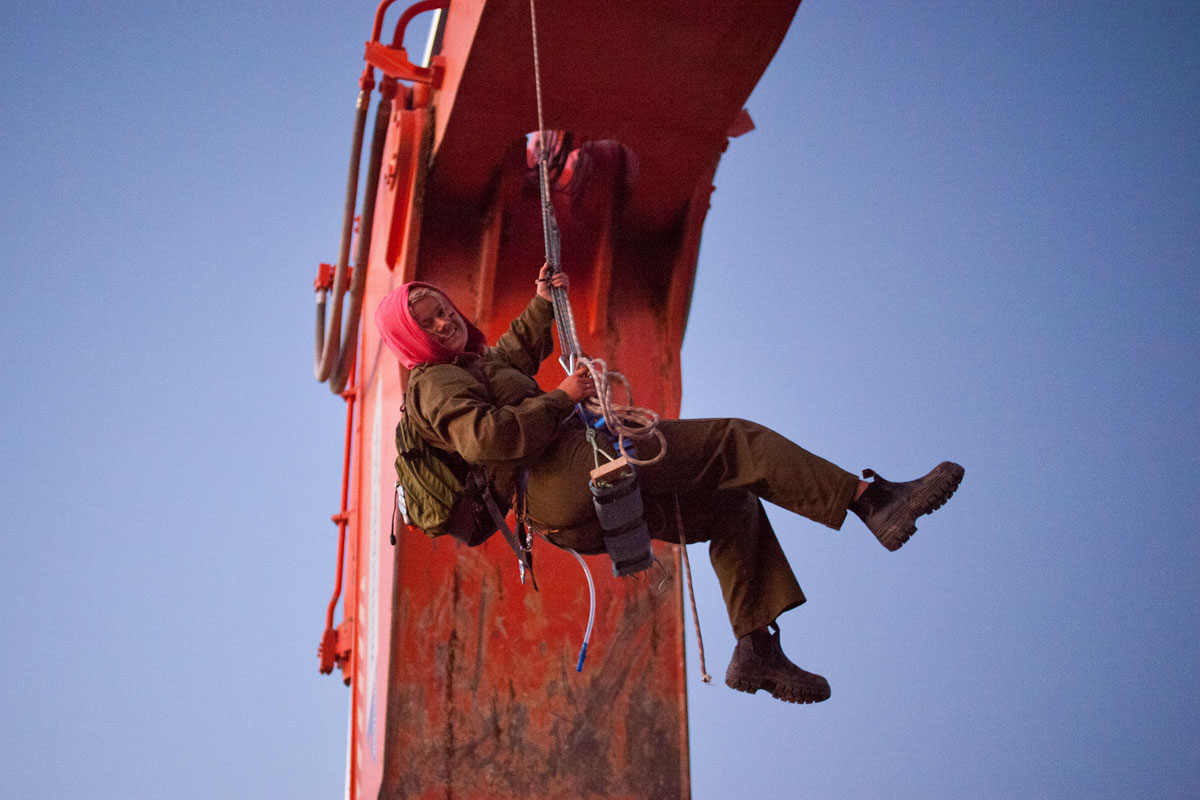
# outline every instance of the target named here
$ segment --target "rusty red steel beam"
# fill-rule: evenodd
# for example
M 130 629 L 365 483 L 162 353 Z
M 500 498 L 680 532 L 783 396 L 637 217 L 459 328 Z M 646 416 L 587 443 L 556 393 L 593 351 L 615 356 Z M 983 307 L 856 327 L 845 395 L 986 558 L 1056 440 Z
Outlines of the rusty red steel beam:
M 539 797 L 681 798 L 690 796 L 681 584 L 675 549 L 656 544 L 660 566 L 643 579 L 616 579 L 603 556 L 590 558 L 599 598 L 596 627 L 584 672 L 574 671 L 587 611 L 587 586 L 571 556 L 541 542 L 535 548 L 540 592 L 520 584 L 513 558 L 499 538 L 474 550 L 407 530 L 389 546 L 395 427 L 405 377 L 369 322 L 363 325 L 359 352 L 352 497 L 345 511 L 350 532 L 343 631 L 353 643 L 349 661 L 352 699 L 349 783 L 351 797 Z M 581 344 L 631 379 L 638 403 L 677 416 L 681 383 L 679 357 L 702 229 L 717 164 L 729 136 L 747 128 L 742 106 L 781 41 L 798 4 L 794 1 L 614 0 L 601 4 L 539 3 L 538 23 L 548 126 L 573 131 L 582 140 L 617 139 L 633 157 L 594 177 L 581 208 L 565 189 L 555 197 Z M 381 296 L 401 282 L 418 278 L 442 285 L 493 341 L 528 301 L 542 259 L 539 202 L 526 165 L 524 138 L 536 125 L 528 12 L 526 3 L 452 0 L 446 13 L 441 85 L 416 84 L 401 94 L 389 128 L 369 257 L 363 312 L 369 321 Z M 549 359 L 537 377 L 544 386 L 557 383 L 561 369 Z M 371 40 L 378 41 L 385 1 Z

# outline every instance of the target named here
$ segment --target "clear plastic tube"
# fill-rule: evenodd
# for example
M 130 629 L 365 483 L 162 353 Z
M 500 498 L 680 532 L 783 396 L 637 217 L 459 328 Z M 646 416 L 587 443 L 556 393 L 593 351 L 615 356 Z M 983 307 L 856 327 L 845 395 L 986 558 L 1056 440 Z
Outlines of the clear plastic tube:
M 564 548 L 573 555 L 583 569 L 588 584 L 590 599 L 590 605 L 588 621 L 577 664 L 577 672 L 581 672 L 585 661 L 594 623 L 596 608 L 596 596 L 593 578 L 586 563 L 576 550 L 569 548 Z

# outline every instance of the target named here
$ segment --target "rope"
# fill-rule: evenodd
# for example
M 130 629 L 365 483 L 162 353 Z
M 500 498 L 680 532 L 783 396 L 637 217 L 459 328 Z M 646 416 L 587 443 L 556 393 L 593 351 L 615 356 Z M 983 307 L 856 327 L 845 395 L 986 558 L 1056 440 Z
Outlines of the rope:
M 702 681 L 709 685 L 712 680 L 706 669 L 703 643 L 692 579 L 687 549 L 687 545 L 679 502 L 678 495 L 673 495 L 675 507 L 677 526 L 679 531 L 682 556 L 685 572 L 691 610 L 693 618 L 698 648 L 698 655 Z
M 560 243 L 559 229 L 554 214 L 549 188 L 547 134 L 544 122 L 540 73 L 540 59 L 535 6 L 534 0 L 530 0 L 531 25 L 537 113 L 539 158 L 538 163 L 539 183 L 544 240 L 545 258 L 553 273 L 561 272 Z M 577 339 L 575 321 L 565 290 L 558 287 L 551 287 L 551 295 L 563 358 L 561 362 L 568 374 L 573 373 L 576 361 L 582 352 Z
M 540 133 L 545 131 L 543 114 L 538 41 L 535 0 L 530 0 L 531 25 L 534 63 L 538 129 Z M 545 143 L 544 139 L 539 143 L 543 154 L 545 153 Z
M 648 465 L 656 463 L 664 458 L 667 449 L 665 437 L 658 429 L 659 415 L 654 410 L 633 406 L 631 385 L 622 373 L 608 370 L 604 360 L 580 357 L 579 361 L 587 367 L 596 388 L 596 397 L 586 401 L 585 407 L 589 412 L 604 418 L 606 426 L 613 435 L 620 453 L 631 463 L 637 465 Z M 626 437 L 637 440 L 650 438 L 655 437 L 659 444 L 658 454 L 648 459 L 638 459 L 627 452 L 625 442 Z M 615 405 L 612 400 L 612 385 L 615 381 L 625 388 L 627 403 Z
M 588 400 L 583 406 L 590 412 L 603 418 L 622 456 L 634 465 L 650 465 L 664 459 L 667 448 L 665 437 L 658 428 L 659 416 L 654 410 L 633 406 L 631 385 L 622 373 L 609 371 L 604 360 L 585 357 L 578 342 L 573 313 L 565 290 L 559 287 L 550 287 L 563 358 L 561 362 L 568 374 L 572 374 L 579 362 L 586 366 L 596 388 L 596 397 Z M 559 232 L 549 191 L 547 136 L 543 113 L 539 47 L 535 0 L 529 0 L 539 143 L 539 182 L 546 261 L 553 273 L 561 271 Z M 675 495 L 675 508 L 690 603 L 696 634 L 702 680 L 707 684 L 712 680 L 706 669 L 703 645 L 679 501 Z M 588 581 L 591 600 L 591 610 L 576 670 L 582 669 L 591 635 L 595 612 L 595 589 L 586 562 L 573 550 L 566 548 L 582 566 Z M 638 459 L 627 452 L 625 441 L 647 439 L 654 436 L 659 444 L 658 453 L 651 459 Z M 624 387 L 627 401 L 623 404 L 612 402 L 612 386 L 615 381 Z M 601 452 L 592 433 L 590 437 L 597 463 Z
M 619 452 L 633 465 L 657 464 L 666 454 L 666 439 L 657 428 L 659 415 L 652 410 L 632 405 L 632 389 L 620 372 L 609 372 L 604 360 L 584 357 L 577 338 L 575 322 L 566 291 L 559 287 L 550 287 L 561 347 L 564 357 L 562 364 L 569 375 L 579 362 L 586 365 L 596 387 L 597 397 L 584 405 L 587 410 L 604 418 L 607 428 L 616 440 Z M 546 259 L 553 273 L 560 271 L 559 234 L 549 194 L 547 137 L 543 113 L 540 60 L 535 1 L 530 0 L 530 11 L 539 143 L 539 178 Z M 659 451 L 652 459 L 639 460 L 626 451 L 625 438 L 646 439 L 653 436 L 659 441 Z M 615 380 L 625 387 L 627 400 L 626 404 L 613 404 L 610 385 Z

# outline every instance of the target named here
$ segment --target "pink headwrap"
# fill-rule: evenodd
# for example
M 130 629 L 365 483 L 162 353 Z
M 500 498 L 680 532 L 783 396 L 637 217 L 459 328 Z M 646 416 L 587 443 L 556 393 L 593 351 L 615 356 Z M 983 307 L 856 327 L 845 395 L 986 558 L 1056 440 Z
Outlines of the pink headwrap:
M 432 364 L 448 362 L 462 353 L 451 350 L 425 332 L 412 315 L 409 305 L 410 292 L 418 288 L 428 288 L 445 298 L 447 304 L 462 316 L 468 335 L 465 352 L 482 353 L 487 344 L 483 333 L 466 318 L 443 292 L 435 286 L 421 282 L 412 282 L 401 285 L 384 297 L 377 308 L 375 316 L 376 325 L 385 343 L 405 367 L 410 369 L 419 364 Z

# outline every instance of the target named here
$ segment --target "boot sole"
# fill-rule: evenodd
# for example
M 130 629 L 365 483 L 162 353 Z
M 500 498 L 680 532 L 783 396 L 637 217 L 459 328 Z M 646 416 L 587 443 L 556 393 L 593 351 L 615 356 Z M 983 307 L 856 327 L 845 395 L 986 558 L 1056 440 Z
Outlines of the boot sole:
M 888 520 L 883 523 L 876 535 L 882 545 L 890 551 L 897 550 L 910 539 L 917 529 L 914 520 L 942 507 L 956 491 L 963 478 L 965 471 L 963 467 L 953 462 L 942 462 L 927 475 L 926 485 L 914 492 L 907 503 L 896 510 Z
M 757 681 L 744 678 L 730 678 L 726 676 L 726 685 L 735 690 L 753 694 L 762 689 L 770 692 L 773 697 L 782 701 L 799 704 L 807 704 L 819 702 L 829 699 L 831 692 L 828 684 L 804 687 L 789 685 L 779 685 L 774 681 L 767 679 Z

